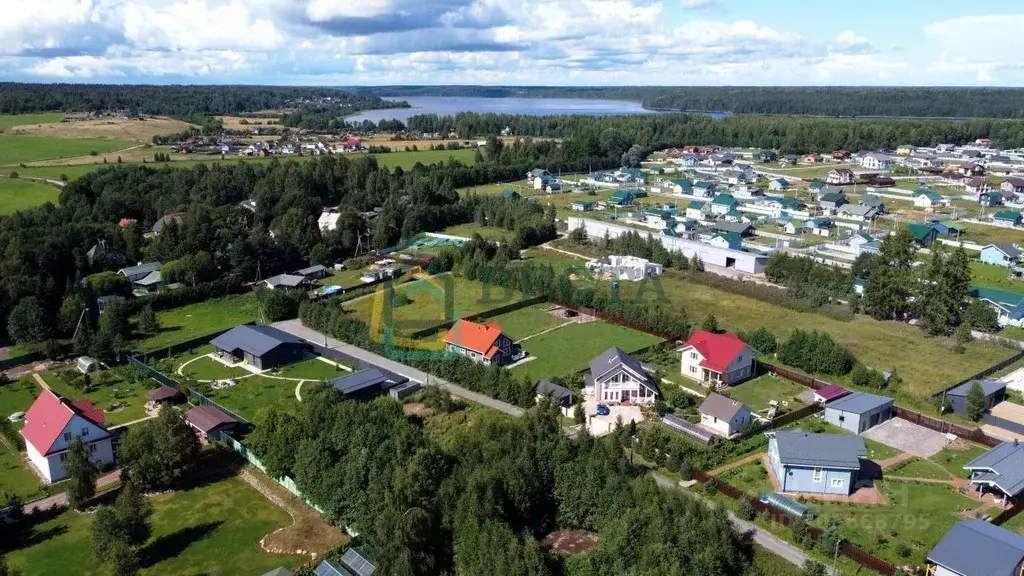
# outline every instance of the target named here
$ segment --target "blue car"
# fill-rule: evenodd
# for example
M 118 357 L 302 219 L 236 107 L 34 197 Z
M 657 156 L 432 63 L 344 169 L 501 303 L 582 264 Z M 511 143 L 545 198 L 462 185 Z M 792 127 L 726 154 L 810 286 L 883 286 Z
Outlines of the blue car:
M 609 409 L 606 405 L 602 404 L 597 404 L 596 411 L 598 415 L 602 415 L 603 416 L 611 414 Z

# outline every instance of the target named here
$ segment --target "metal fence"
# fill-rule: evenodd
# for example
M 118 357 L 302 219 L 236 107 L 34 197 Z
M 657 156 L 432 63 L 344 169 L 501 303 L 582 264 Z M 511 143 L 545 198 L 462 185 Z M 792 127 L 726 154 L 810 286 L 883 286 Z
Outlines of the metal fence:
M 177 387 L 178 383 L 164 374 L 135 357 L 128 354 L 127 358 L 127 362 L 131 365 L 148 374 L 153 379 L 163 385 L 173 387 Z
M 915 412 L 895 405 L 893 411 L 893 416 L 901 418 L 938 432 L 953 434 L 961 438 L 992 447 L 997 445 L 1003 441 L 988 435 L 980 429 L 971 429 L 943 420 Z
M 188 390 L 190 401 L 198 405 L 210 405 L 230 416 L 240 422 L 251 426 L 252 423 L 235 412 L 212 400 L 192 388 Z

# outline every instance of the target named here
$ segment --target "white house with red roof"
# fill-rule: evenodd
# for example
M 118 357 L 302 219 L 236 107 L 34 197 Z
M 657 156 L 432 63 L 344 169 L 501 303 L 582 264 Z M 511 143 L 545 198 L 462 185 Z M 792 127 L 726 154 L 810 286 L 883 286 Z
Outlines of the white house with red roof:
M 754 375 L 754 364 L 757 352 L 732 333 L 717 334 L 702 330 L 695 331 L 679 350 L 681 357 L 681 374 L 686 377 L 698 381 L 707 386 L 717 389 L 736 384 Z
M 65 465 L 68 445 L 76 438 L 80 438 L 89 453 L 90 460 L 100 465 L 114 463 L 113 436 L 103 425 L 104 414 L 87 400 L 71 401 L 49 390 L 44 390 L 26 413 L 24 426 L 20 432 L 25 439 L 28 457 L 40 474 L 50 483 L 66 479 Z
M 514 362 L 522 357 L 522 353 L 520 349 L 509 336 L 505 335 L 498 324 L 493 322 L 482 324 L 464 320 L 458 320 L 445 336 L 444 341 L 446 351 L 467 357 L 477 363 L 502 365 Z

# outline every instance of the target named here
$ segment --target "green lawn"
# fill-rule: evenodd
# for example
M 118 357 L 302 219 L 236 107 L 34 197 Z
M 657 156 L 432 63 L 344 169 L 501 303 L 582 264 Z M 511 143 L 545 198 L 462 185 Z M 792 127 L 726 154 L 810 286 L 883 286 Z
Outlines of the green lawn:
M 1024 229 L 1014 228 L 1005 228 L 980 224 L 962 223 L 962 225 L 965 229 L 965 233 L 962 238 L 965 241 L 972 242 L 983 246 L 992 243 L 1024 243 Z
M 28 468 L 28 464 L 24 460 L 24 455 L 16 453 L 4 444 L 0 444 L 0 498 L 5 493 L 16 495 L 27 501 L 47 494 L 47 490 L 36 475 Z
M 259 319 L 258 304 L 254 293 L 233 295 L 163 311 L 157 313 L 162 330 L 155 335 L 138 342 L 137 347 L 144 352 L 156 352 L 162 348 Z
M 408 333 L 453 319 L 461 318 L 510 304 L 523 299 L 523 295 L 516 291 L 508 291 L 500 287 L 486 285 L 446 273 L 429 280 L 414 281 L 397 288 L 396 292 L 405 294 L 411 302 L 392 309 L 392 318 L 399 333 Z M 374 295 L 345 305 L 347 310 L 372 326 L 373 311 L 375 306 L 379 306 L 378 312 L 383 319 L 384 307 L 383 290 Z M 446 313 L 446 301 L 451 298 L 452 309 Z
M 298 382 L 268 378 L 260 376 L 250 376 L 239 380 L 234 387 L 218 390 L 211 390 L 207 396 L 211 399 L 238 413 L 245 418 L 253 422 L 261 421 L 266 411 L 273 407 L 277 407 L 285 409 L 296 408 L 298 402 L 295 396 L 295 389 Z M 308 383 L 302 386 L 307 387 L 313 385 Z
M 970 263 L 972 275 L 972 282 L 975 286 L 1000 290 L 1018 293 L 1024 293 L 1024 281 L 1012 280 L 1009 277 L 1009 270 L 1005 267 L 977 262 L 975 261 Z
M 759 459 L 755 461 L 722 472 L 717 476 L 721 480 L 741 490 L 748 495 L 756 497 L 763 493 L 773 491 L 773 485 L 767 469 Z
M 146 417 L 145 406 L 149 388 L 143 382 L 134 380 L 132 371 L 127 366 L 89 374 L 93 390 L 84 393 L 70 384 L 70 377 L 77 372 L 72 368 L 45 373 L 41 375 L 55 392 L 74 400 L 86 398 L 105 413 L 105 424 L 111 427 Z
M 887 505 L 881 506 L 822 502 L 814 501 L 812 505 L 818 515 L 814 523 L 824 528 L 830 518 L 835 517 L 841 521 L 843 536 L 852 543 L 869 553 L 895 564 L 921 564 L 926 553 L 935 545 L 954 523 L 961 519 L 960 512 L 979 508 L 979 503 L 956 493 L 950 486 L 902 482 L 888 480 L 875 482 L 888 499 Z
M 803 570 L 767 549 L 755 544 L 753 563 L 757 574 L 761 576 L 801 576 L 804 574 Z
M 931 460 L 935 463 L 946 469 L 949 473 L 958 478 L 965 478 L 969 475 L 963 468 L 964 465 L 989 450 L 987 448 L 973 444 L 969 450 L 956 450 L 948 447 L 942 450 L 931 457 Z
M 796 395 L 807 390 L 807 388 L 796 383 L 769 374 L 765 374 L 756 378 L 729 388 L 728 395 L 732 398 L 741 402 L 753 411 L 758 412 L 767 409 L 771 400 L 778 401 L 780 410 L 790 411 L 803 407 L 803 403 L 795 399 Z M 787 402 L 789 406 L 783 406 L 782 402 Z
M 51 202 L 57 205 L 60 191 L 54 186 L 37 181 L 0 177 L 0 215 L 12 214 L 17 211 Z
M 5 419 L 13 413 L 27 411 L 41 390 L 31 375 L 16 379 L 5 384 L 0 384 L 0 417 Z
M 16 136 L 0 136 L 0 165 L 16 165 L 20 163 L 91 155 L 92 152 L 105 153 L 122 149 L 131 146 L 131 143 L 122 141 L 93 139 L 73 139 L 22 135 Z
M 565 321 L 547 312 L 549 304 L 541 303 L 488 318 L 487 322 L 495 322 L 500 325 L 504 333 L 517 340 L 556 326 Z
M 229 379 L 249 375 L 251 373 L 243 368 L 237 367 L 229 367 L 211 358 L 203 357 L 190 362 L 182 368 L 182 374 L 193 378 L 202 381 Z M 178 364 L 180 367 L 184 362 Z
M 941 480 L 949 480 L 950 477 L 943 467 L 929 460 L 916 458 L 901 463 L 885 471 L 884 474 L 888 475 L 912 478 L 919 478 Z
M 447 227 L 440 232 L 444 234 L 468 238 L 472 238 L 474 234 L 478 234 L 487 240 L 498 242 L 507 242 L 515 234 L 507 229 L 488 226 L 483 226 L 473 223 L 468 223 Z
M 20 126 L 24 126 L 55 123 L 60 122 L 63 117 L 63 113 L 59 112 L 49 112 L 45 113 L 25 114 L 15 114 L 17 115 L 6 114 L 0 115 L 0 130 Z
M 528 340 L 522 343 L 523 349 L 536 358 L 512 369 L 514 375 L 521 378 L 525 377 L 531 380 L 567 375 L 585 369 L 594 357 L 613 346 L 617 346 L 628 353 L 658 343 L 661 339 L 652 335 L 602 321 L 583 324 L 571 324 Z
M 291 523 L 290 517 L 242 480 L 233 477 L 186 491 L 161 494 L 150 498 L 154 512 L 151 520 L 153 535 L 141 552 L 144 575 L 215 574 L 222 576 L 259 574 L 280 566 L 295 568 L 306 559 L 301 556 L 268 554 L 260 548 L 260 538 Z M 96 562 L 92 554 L 90 530 L 92 515 L 69 511 L 50 520 L 30 527 L 20 547 L 5 554 L 11 568 L 26 576 L 49 574 L 71 574 L 98 575 L 110 573 Z
M 354 270 L 329 270 L 328 276 L 316 282 L 318 286 L 338 285 L 347 289 L 360 286 L 364 283 L 361 281 L 362 269 Z
M 319 381 L 322 380 L 328 380 L 352 373 L 335 365 L 316 358 L 310 358 L 305 360 L 285 367 L 279 372 L 274 372 L 275 376 Z

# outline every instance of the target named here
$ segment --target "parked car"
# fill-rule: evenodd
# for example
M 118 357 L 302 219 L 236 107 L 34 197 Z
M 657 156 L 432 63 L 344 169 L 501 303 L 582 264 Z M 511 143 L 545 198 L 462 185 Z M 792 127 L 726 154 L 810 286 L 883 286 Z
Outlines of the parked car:
M 606 405 L 602 404 L 597 404 L 596 411 L 598 415 L 605 416 L 610 414 L 610 410 Z

